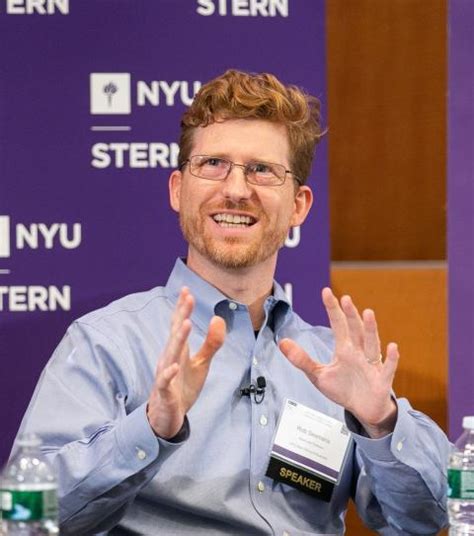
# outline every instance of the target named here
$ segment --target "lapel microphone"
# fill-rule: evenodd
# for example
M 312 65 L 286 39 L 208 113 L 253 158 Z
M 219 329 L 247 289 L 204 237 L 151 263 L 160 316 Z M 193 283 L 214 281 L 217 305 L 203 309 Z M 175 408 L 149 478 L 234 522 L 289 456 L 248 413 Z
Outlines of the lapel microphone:
M 266 380 L 264 376 L 259 376 L 256 381 L 257 385 L 251 383 L 248 387 L 240 388 L 240 397 L 246 396 L 250 397 L 252 394 L 256 404 L 260 404 L 264 400 L 265 394 L 266 384 Z

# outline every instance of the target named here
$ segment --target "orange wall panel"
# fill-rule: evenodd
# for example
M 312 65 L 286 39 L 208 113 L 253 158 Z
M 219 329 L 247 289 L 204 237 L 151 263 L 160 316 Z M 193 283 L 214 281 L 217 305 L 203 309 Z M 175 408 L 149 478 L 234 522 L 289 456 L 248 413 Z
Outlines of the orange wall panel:
M 390 341 L 398 342 L 401 356 L 394 386 L 397 396 L 408 398 L 415 408 L 429 415 L 446 431 L 447 399 L 447 340 L 446 333 L 447 311 L 446 269 L 442 263 L 438 266 L 422 263 L 416 267 L 412 264 L 371 263 L 353 264 L 337 263 L 332 266 L 331 274 L 332 286 L 337 295 L 349 294 L 360 309 L 370 308 L 375 311 L 382 343 L 386 345 Z M 352 506 L 347 517 L 347 534 L 351 536 L 363 536 L 375 533 L 365 528 L 357 518 L 355 510 Z

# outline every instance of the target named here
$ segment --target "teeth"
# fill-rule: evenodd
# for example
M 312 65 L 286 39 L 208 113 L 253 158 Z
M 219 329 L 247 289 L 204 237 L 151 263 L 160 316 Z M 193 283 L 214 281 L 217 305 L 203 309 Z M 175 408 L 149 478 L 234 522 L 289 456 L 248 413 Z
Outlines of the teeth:
M 245 228 L 249 226 L 246 224 L 239 224 L 224 222 L 219 222 L 219 226 L 221 227 L 228 228 Z
M 249 216 L 230 214 L 226 214 L 223 213 L 219 214 L 213 215 L 213 219 L 217 222 L 221 224 L 234 224 L 246 226 L 251 224 L 255 220 Z

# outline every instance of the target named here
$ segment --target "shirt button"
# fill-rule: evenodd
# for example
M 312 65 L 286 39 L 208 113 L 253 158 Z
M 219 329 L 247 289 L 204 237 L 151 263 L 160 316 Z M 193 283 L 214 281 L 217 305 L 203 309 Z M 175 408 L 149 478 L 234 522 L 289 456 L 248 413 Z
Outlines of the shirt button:
M 266 426 L 268 424 L 268 420 L 266 416 L 265 415 L 261 415 L 260 418 L 259 423 L 260 421 L 261 426 Z
M 234 311 L 238 308 L 238 305 L 234 302 L 229 302 L 229 309 L 230 309 Z
M 264 492 L 265 488 L 265 486 L 263 482 L 261 481 L 259 481 L 257 485 L 257 488 L 259 492 Z
M 399 441 L 396 446 L 396 449 L 399 451 L 401 451 L 403 447 L 403 442 L 401 441 Z
M 140 460 L 144 460 L 147 456 L 146 452 L 145 451 L 141 449 L 137 449 L 137 458 Z
M 254 356 L 252 362 L 254 366 L 257 366 L 258 364 L 258 360 L 257 360 L 256 356 Z

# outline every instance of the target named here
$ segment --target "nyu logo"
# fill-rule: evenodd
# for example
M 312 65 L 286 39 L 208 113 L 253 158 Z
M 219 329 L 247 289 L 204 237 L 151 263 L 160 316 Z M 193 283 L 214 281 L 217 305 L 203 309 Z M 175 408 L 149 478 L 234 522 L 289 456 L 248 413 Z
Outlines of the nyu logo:
M 90 73 L 90 114 L 131 114 L 131 78 L 129 73 Z
M 46 15 L 51 15 L 58 13 L 65 15 L 69 14 L 69 0 L 6 0 L 6 13 L 14 15 L 29 15 L 33 14 Z
M 67 223 L 54 223 L 50 225 L 42 223 L 35 223 L 28 225 L 18 223 L 12 227 L 10 216 L 0 215 L 0 259 L 9 259 L 12 255 L 12 249 L 52 249 L 58 247 L 66 249 L 73 249 L 80 246 L 82 239 L 81 225 L 77 222 L 70 227 Z M 59 287 L 52 285 L 45 286 L 34 284 L 36 285 L 0 285 L 0 312 L 21 312 L 71 310 L 71 285 L 65 285 Z M 5 275 L 11 272 L 7 269 L 1 269 L 0 274 Z
M 131 90 L 131 73 L 90 73 L 90 113 L 94 115 L 113 114 L 131 114 L 132 95 Z M 163 105 L 171 107 L 178 103 L 188 106 L 192 104 L 195 95 L 201 87 L 201 81 L 190 82 L 182 80 L 170 81 L 154 80 L 149 82 L 141 81 L 136 82 L 136 105 L 141 106 L 152 106 L 156 107 Z
M 42 223 L 35 223 L 28 225 L 19 223 L 15 225 L 15 235 L 14 240 L 11 240 L 10 226 L 10 217 L 2 215 L 0 218 L 0 258 L 7 258 L 11 257 L 12 242 L 15 249 L 52 249 L 58 247 L 65 249 L 74 249 L 79 247 L 82 241 L 82 231 L 81 224 L 77 223 L 73 224 L 71 229 L 67 223 L 54 223 L 50 225 Z
M 0 216 L 0 258 L 6 258 L 10 257 L 10 218 L 7 216 Z

